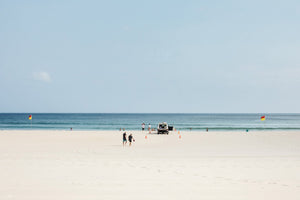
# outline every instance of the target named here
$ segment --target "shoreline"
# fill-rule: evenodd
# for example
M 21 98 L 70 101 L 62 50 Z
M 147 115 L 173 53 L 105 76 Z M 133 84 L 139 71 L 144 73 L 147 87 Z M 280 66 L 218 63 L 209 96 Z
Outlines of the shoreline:
M 245 133 L 247 134 L 252 133 L 271 132 L 291 132 L 300 133 L 300 130 L 296 129 L 265 129 L 261 130 L 253 129 L 248 129 L 248 133 L 246 130 L 218 130 L 208 129 L 208 131 L 207 132 L 204 128 L 203 130 L 183 130 L 169 131 L 170 134 L 174 133 L 178 133 L 178 131 L 186 133 L 230 133 L 228 132 L 237 133 Z M 135 132 L 148 134 L 149 132 L 150 131 L 134 130 L 136 129 L 130 130 L 131 129 L 125 130 L 107 130 L 87 129 L 88 130 L 82 129 L 69 130 L 57 129 L 6 129 L 0 129 L 0 133 L 3 132 L 41 132 L 46 131 L 44 132 L 49 132 L 53 131 L 54 132 Z M 155 134 L 158 132 L 156 131 L 151 131 L 151 134 Z

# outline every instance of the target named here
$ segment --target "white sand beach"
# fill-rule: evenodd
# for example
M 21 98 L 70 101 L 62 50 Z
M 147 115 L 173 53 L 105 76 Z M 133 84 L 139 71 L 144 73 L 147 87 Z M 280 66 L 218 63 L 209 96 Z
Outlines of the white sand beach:
M 300 199 L 300 132 L 294 131 L 251 132 L 181 132 L 181 140 L 177 132 L 166 135 L 147 134 L 140 131 L 127 131 L 132 134 L 137 141 L 131 146 L 122 147 L 122 132 L 118 131 L 11 131 L 0 131 L 0 199 L 32 200 L 55 199 L 69 200 L 129 199 L 133 200 L 158 199 L 201 199 L 260 200 L 264 199 L 280 200 L 284 199 L 295 200 Z

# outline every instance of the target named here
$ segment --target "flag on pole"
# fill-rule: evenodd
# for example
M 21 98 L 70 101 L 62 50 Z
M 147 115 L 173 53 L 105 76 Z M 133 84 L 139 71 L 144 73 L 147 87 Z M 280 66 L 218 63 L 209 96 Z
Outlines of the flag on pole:
M 29 118 L 27 119 L 32 120 L 32 115 L 29 115 Z
M 265 116 L 262 116 L 261 119 L 261 121 L 264 121 L 265 120 Z

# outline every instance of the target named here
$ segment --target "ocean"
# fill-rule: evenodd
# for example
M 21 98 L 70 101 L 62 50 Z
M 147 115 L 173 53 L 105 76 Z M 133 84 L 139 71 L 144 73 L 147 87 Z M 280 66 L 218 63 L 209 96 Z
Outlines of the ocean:
M 0 113 L 0 130 L 70 130 L 71 127 L 74 130 L 119 130 L 120 128 L 128 130 L 141 130 L 141 123 L 145 123 L 147 129 L 149 122 L 152 128 L 156 128 L 159 122 L 166 122 L 173 126 L 179 130 L 203 131 L 207 129 L 217 131 L 225 131 L 256 130 L 300 130 L 300 114 L 129 114 L 87 113 Z M 261 121 L 260 117 L 264 115 L 266 116 L 266 121 Z M 28 119 L 29 115 L 32 115 L 32 120 Z

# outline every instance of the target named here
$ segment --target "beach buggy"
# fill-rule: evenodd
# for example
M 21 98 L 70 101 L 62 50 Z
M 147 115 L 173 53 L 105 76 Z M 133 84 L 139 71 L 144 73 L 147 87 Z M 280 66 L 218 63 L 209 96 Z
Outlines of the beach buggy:
M 168 134 L 169 132 L 169 128 L 167 123 L 165 122 L 160 123 L 158 124 L 157 133 L 160 134 Z

